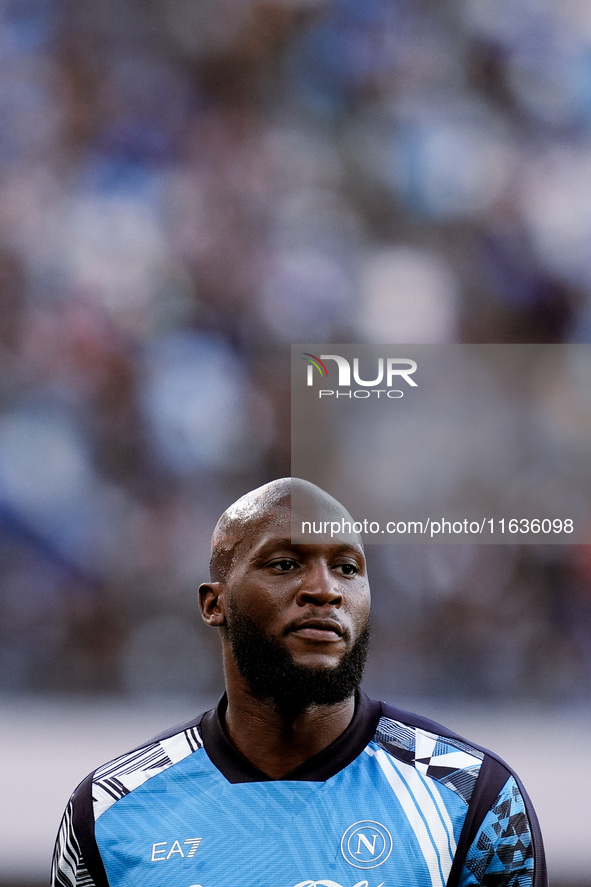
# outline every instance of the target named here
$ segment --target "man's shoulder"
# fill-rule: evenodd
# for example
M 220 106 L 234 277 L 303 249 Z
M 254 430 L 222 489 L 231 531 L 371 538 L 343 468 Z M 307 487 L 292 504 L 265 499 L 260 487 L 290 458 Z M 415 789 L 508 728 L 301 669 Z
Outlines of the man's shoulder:
M 430 718 L 392 706 L 382 702 L 380 706 L 380 715 L 374 735 L 374 742 L 394 758 L 411 765 L 424 776 L 432 778 L 453 791 L 469 804 L 478 783 L 478 794 L 484 791 L 489 799 L 494 798 L 511 777 L 520 783 L 514 770 L 494 752 Z
M 513 773 L 511 769 L 495 752 L 446 726 L 426 716 L 402 709 L 384 702 L 380 702 L 381 715 L 378 724 L 377 733 L 394 735 L 406 742 L 416 741 L 416 736 L 427 736 L 435 738 L 439 742 L 441 749 L 447 745 L 481 761 L 486 758 L 490 758 L 496 761 L 506 769 L 508 773 Z
M 117 801 L 149 780 L 183 760 L 203 746 L 200 728 L 203 714 L 189 721 L 172 726 L 144 742 L 98 766 L 79 784 L 73 794 L 74 801 L 91 796 L 96 819 Z

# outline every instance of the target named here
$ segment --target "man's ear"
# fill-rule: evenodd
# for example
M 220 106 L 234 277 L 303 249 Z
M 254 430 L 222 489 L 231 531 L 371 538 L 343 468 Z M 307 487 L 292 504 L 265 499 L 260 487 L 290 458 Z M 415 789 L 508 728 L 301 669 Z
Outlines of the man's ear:
M 207 624 L 216 627 L 226 625 L 225 598 L 226 587 L 224 582 L 219 581 L 203 583 L 199 587 L 199 604 L 202 617 Z

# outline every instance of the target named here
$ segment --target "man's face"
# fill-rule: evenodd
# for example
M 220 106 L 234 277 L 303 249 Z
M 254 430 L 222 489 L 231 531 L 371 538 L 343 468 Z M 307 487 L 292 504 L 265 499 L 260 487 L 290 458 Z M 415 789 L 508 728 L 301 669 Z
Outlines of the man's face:
M 360 682 L 367 650 L 370 597 L 364 554 L 360 545 L 336 539 L 313 545 L 291 544 L 289 512 L 277 507 L 242 540 L 226 582 L 228 606 L 226 636 L 239 671 L 257 695 L 308 703 L 329 704 L 349 697 Z

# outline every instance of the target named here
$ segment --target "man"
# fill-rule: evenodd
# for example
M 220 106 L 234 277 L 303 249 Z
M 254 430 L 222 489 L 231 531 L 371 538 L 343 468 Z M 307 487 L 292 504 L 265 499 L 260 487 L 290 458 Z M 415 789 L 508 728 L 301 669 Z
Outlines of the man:
M 279 887 L 543 887 L 547 883 L 542 842 L 535 814 L 517 777 L 500 759 L 432 722 L 369 699 L 359 688 L 367 648 L 370 596 L 363 547 L 358 537 L 319 538 L 307 545 L 291 543 L 292 492 L 318 520 L 351 519 L 340 504 L 309 482 L 287 478 L 265 485 L 238 500 L 220 517 L 212 539 L 211 580 L 198 589 L 203 620 L 220 631 L 227 691 L 217 708 L 96 770 L 76 790 L 65 813 L 56 845 L 52 881 L 54 887 Z

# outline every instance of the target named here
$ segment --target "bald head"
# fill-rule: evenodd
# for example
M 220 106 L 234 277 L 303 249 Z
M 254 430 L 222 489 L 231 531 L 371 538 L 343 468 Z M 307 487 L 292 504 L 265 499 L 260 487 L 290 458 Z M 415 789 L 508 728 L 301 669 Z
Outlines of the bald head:
M 317 515 L 319 520 L 330 521 L 343 519 L 353 520 L 341 503 L 313 483 L 299 478 L 285 477 L 270 482 L 244 495 L 226 509 L 219 519 L 214 530 L 211 543 L 210 573 L 212 581 L 224 580 L 232 568 L 242 543 L 258 535 L 264 528 L 284 515 L 291 516 L 292 505 L 305 512 Z

